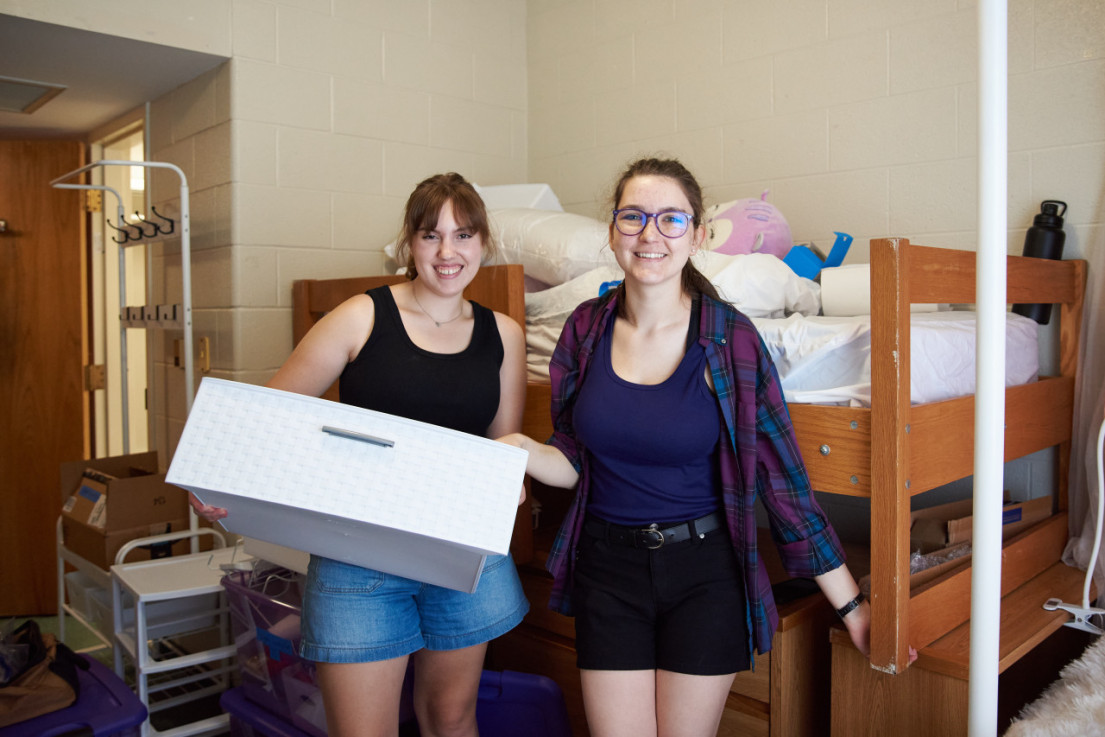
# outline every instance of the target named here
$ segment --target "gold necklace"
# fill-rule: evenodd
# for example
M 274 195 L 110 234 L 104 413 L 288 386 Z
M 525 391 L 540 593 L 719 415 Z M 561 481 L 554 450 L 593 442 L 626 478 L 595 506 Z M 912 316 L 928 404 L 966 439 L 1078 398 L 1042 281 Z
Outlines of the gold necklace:
M 424 307 L 418 298 L 416 289 L 412 287 L 412 294 L 417 304 L 423 313 L 434 323 L 437 328 L 456 320 L 463 314 L 463 301 L 461 304 L 457 314 L 447 320 L 441 321 L 436 320 Z

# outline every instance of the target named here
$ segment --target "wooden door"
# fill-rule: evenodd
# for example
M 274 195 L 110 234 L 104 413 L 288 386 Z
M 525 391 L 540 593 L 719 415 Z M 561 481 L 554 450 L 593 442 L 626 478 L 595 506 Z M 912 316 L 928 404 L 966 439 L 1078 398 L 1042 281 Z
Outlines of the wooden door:
M 6 223 L 0 237 L 0 616 L 56 614 L 56 574 L 55 525 L 60 509 L 59 466 L 63 461 L 87 458 L 88 403 L 82 384 L 86 353 L 86 278 L 83 218 L 79 191 L 54 189 L 49 181 L 82 165 L 83 145 L 72 141 L 0 141 L 0 219 Z

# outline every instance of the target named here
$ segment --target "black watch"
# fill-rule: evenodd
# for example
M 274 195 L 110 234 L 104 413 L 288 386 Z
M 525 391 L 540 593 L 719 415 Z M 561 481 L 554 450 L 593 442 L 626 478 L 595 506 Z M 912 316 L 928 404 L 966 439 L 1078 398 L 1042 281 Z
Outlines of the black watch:
M 866 599 L 865 595 L 861 591 L 851 600 L 841 607 L 835 610 L 838 617 L 842 619 L 862 604 Z

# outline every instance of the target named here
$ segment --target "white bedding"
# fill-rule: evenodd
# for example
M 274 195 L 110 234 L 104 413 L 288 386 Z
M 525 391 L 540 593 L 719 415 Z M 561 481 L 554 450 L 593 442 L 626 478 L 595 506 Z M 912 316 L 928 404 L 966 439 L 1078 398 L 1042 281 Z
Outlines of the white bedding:
M 842 404 L 853 406 L 870 406 L 871 397 L 870 354 L 870 317 L 808 317 L 793 315 L 785 319 L 752 319 L 765 341 L 779 372 L 787 401 L 797 403 Z M 963 310 L 912 314 L 910 333 L 910 388 L 912 404 L 927 403 L 973 394 L 975 389 L 975 341 L 976 313 Z M 1012 386 L 1034 381 L 1038 375 L 1037 323 L 1019 315 L 1008 313 L 1006 334 L 1006 386 Z
M 811 317 L 793 314 L 785 318 L 751 318 L 768 346 L 779 373 L 787 402 L 870 406 L 871 394 L 870 361 L 870 317 Z M 929 312 L 911 315 L 911 401 L 916 404 L 943 400 L 975 393 L 975 365 L 974 358 L 976 313 L 962 311 Z M 1038 373 L 1037 328 L 1032 320 L 1009 312 L 1006 335 L 1006 385 L 1011 386 L 1034 381 Z M 531 349 L 527 358 L 530 382 L 548 383 L 549 348 L 526 335 Z

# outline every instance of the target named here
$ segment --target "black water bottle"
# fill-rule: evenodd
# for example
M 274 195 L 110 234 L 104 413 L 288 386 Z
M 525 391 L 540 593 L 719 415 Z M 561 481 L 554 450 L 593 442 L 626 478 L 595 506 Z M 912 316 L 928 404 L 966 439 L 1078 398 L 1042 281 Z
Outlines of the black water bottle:
M 1041 212 L 1035 216 L 1032 227 L 1027 230 L 1022 256 L 1057 260 L 1061 259 L 1065 238 L 1065 234 L 1062 228 L 1063 220 L 1067 207 L 1065 202 L 1050 200 L 1041 203 Z M 1014 304 L 1013 312 L 1030 318 L 1043 325 L 1049 324 L 1052 304 Z

